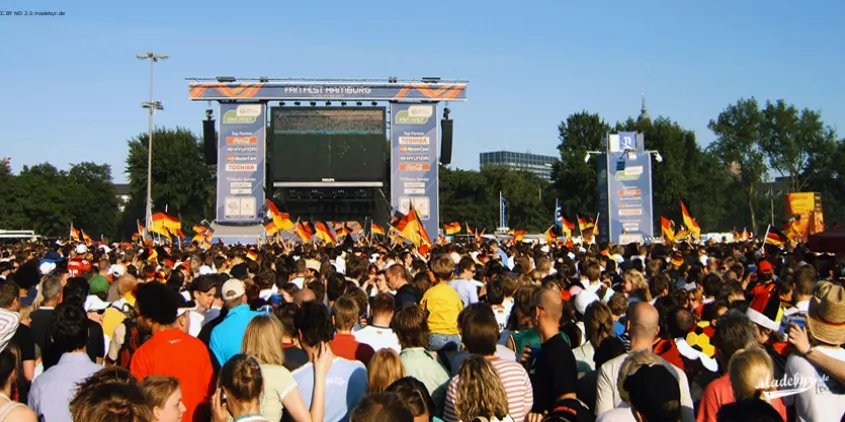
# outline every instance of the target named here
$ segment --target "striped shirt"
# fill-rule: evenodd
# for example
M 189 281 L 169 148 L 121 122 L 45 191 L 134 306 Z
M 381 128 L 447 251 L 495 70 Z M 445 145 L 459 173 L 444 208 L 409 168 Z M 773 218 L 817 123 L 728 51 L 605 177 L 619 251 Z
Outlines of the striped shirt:
M 497 357 L 487 359 L 497 372 L 507 394 L 508 406 L 508 412 L 514 421 L 523 422 L 533 405 L 533 392 L 531 383 L 527 372 L 518 362 L 505 360 Z M 451 380 L 448 387 L 443 418 L 446 422 L 460 421 L 456 413 L 456 395 L 460 377 L 456 375 Z
M 9 342 L 17 330 L 20 322 L 20 315 L 19 313 L 0 308 L 0 352 L 9 344 Z

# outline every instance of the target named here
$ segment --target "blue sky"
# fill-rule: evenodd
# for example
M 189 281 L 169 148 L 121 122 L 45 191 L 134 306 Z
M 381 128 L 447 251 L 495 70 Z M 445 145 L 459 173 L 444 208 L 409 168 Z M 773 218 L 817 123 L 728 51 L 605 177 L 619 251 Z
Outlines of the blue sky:
M 150 50 L 172 57 L 156 67 L 156 99 L 164 101 L 166 110 L 156 115 L 156 125 L 185 126 L 199 134 L 206 104 L 189 102 L 186 76 L 294 77 L 409 78 L 428 76 L 469 79 L 468 103 L 450 104 L 455 125 L 454 167 L 478 168 L 478 152 L 506 149 L 554 155 L 558 143 L 556 127 L 567 115 L 583 110 L 599 113 L 611 123 L 639 113 L 641 89 L 645 88 L 651 116 L 665 115 L 694 131 L 703 146 L 715 138 L 705 125 L 727 105 L 741 97 L 784 98 L 797 106 L 820 110 L 827 123 L 845 132 L 845 86 L 842 82 L 845 1 L 740 1 L 451 1 L 431 0 L 420 3 L 389 1 L 228 1 L 6 1 L 0 10 L 65 11 L 65 17 L 0 16 L 0 39 L 4 39 L 0 75 L 4 85 L 0 111 L 0 156 L 11 156 L 15 172 L 25 165 L 47 161 L 61 168 L 84 160 L 111 164 L 115 181 L 125 181 L 126 140 L 147 129 L 147 116 L 139 104 L 148 99 L 148 62 L 139 62 L 134 55 Z

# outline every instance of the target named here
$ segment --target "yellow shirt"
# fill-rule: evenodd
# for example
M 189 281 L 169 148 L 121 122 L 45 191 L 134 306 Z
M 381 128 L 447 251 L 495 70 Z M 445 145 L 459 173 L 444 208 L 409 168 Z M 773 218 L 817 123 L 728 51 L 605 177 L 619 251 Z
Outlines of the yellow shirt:
M 463 308 L 463 304 L 457 292 L 446 283 L 442 282 L 427 290 L 422 299 L 420 304 L 422 309 L 429 312 L 427 320 L 431 333 L 438 334 L 456 335 L 459 334 L 458 326 L 457 322 L 459 314 Z

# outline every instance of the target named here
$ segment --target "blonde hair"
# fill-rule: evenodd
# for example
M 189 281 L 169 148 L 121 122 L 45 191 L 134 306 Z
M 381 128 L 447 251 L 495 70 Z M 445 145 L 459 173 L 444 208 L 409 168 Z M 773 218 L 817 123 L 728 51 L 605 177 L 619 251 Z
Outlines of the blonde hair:
M 458 372 L 459 382 L 457 387 L 455 408 L 460 420 L 469 421 L 479 416 L 483 417 L 503 419 L 508 415 L 509 411 L 507 396 L 502 382 L 493 366 L 482 356 L 474 354 L 466 358 L 461 364 Z
M 633 374 L 643 366 L 658 365 L 662 365 L 663 363 L 661 359 L 650 350 L 646 349 L 630 353 L 621 364 L 617 380 L 617 388 L 623 401 L 630 404 L 628 393 L 623 387 L 627 376 Z
M 774 372 L 772 360 L 766 351 L 759 347 L 753 347 L 736 352 L 730 359 L 728 371 L 734 395 L 737 401 L 749 398 L 760 398 L 763 392 L 765 392 L 771 384 L 774 376 Z
M 180 388 L 179 381 L 175 378 L 167 376 L 154 375 L 146 378 L 142 381 L 140 385 L 151 406 L 154 407 L 163 408 L 169 398 L 176 390 Z
M 405 369 L 398 353 L 394 349 L 386 348 L 376 352 L 371 359 L 367 367 L 368 385 L 368 394 L 383 392 L 395 381 L 405 377 Z
M 253 318 L 248 325 L 244 334 L 242 345 L 242 352 L 256 358 L 259 363 L 271 365 L 283 365 L 284 361 L 284 354 L 282 347 L 284 329 L 280 321 L 273 315 L 260 315 Z
M 649 287 L 642 273 L 634 269 L 630 269 L 624 274 L 625 280 L 632 283 L 632 289 L 631 293 L 646 302 L 650 302 L 652 299 L 649 289 Z

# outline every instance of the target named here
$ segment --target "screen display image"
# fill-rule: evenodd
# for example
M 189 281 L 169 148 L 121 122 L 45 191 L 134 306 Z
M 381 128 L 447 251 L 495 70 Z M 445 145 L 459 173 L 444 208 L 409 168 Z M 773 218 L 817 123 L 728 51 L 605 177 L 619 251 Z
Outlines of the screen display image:
M 271 109 L 271 134 L 270 143 L 273 180 L 277 182 L 364 182 L 381 181 L 385 178 L 386 164 L 386 136 L 385 109 L 381 107 L 353 108 L 277 107 Z

